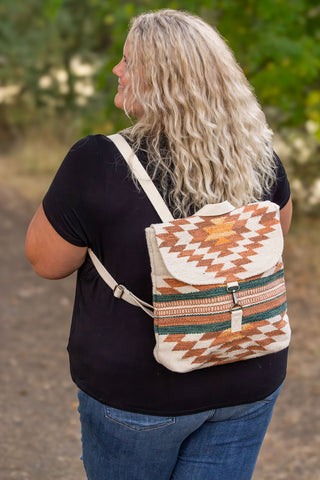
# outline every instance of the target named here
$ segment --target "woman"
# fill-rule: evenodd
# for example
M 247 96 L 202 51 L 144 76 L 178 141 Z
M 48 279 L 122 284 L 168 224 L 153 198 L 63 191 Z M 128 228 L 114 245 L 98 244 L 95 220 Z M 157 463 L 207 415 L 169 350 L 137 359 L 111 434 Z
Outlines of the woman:
M 89 480 L 120 479 L 180 480 L 227 479 L 247 480 L 251 478 L 258 453 L 286 372 L 287 350 L 255 359 L 213 367 L 182 374 L 172 372 L 156 362 L 152 354 L 154 338 L 152 321 L 141 309 L 115 298 L 95 269 L 86 252 L 90 246 L 112 275 L 142 299 L 151 302 L 150 268 L 144 231 L 150 224 L 159 222 L 159 217 L 146 196 L 137 186 L 124 160 L 111 141 L 102 134 L 83 138 L 70 150 L 29 227 L 26 243 L 27 255 L 35 271 L 44 278 L 62 278 L 78 270 L 75 304 L 68 348 L 72 378 L 79 388 L 79 407 L 82 431 L 84 465 Z M 280 205 L 282 230 L 286 234 L 290 226 L 292 207 L 289 184 L 281 162 L 272 152 L 271 135 L 262 112 L 243 73 L 226 44 L 215 30 L 197 17 L 174 10 L 162 10 L 135 18 L 125 43 L 123 58 L 113 71 L 120 81 L 114 105 L 137 118 L 133 126 L 123 133 L 131 144 L 176 217 L 189 215 L 204 205 L 228 200 L 237 206 L 259 199 L 269 199 Z

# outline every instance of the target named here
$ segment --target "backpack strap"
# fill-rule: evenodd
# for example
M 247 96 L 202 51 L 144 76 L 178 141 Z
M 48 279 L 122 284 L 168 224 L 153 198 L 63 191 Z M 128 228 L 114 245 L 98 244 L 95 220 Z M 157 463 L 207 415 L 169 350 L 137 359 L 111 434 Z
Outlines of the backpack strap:
M 116 146 L 127 163 L 129 167 L 136 177 L 163 222 L 173 220 L 173 216 L 155 186 L 150 177 L 135 154 L 128 142 L 119 134 L 115 134 L 108 137 Z M 133 293 L 124 286 L 118 283 L 107 270 L 90 248 L 89 247 L 88 253 L 94 266 L 107 285 L 112 289 L 115 297 L 126 301 L 129 303 L 141 308 L 149 315 L 153 318 L 153 306 L 135 296 Z
M 108 137 L 116 146 L 126 161 L 129 167 L 137 179 L 163 222 L 170 221 L 174 219 L 170 211 L 150 177 L 131 147 L 125 139 L 119 134 L 109 135 Z
M 135 296 L 132 292 L 122 285 L 117 283 L 117 282 L 107 270 L 94 253 L 89 247 L 88 252 L 92 262 L 96 269 L 99 274 L 105 282 L 113 291 L 114 296 L 117 298 L 122 299 L 131 304 L 139 307 L 143 309 L 149 316 L 153 317 L 153 306 Z

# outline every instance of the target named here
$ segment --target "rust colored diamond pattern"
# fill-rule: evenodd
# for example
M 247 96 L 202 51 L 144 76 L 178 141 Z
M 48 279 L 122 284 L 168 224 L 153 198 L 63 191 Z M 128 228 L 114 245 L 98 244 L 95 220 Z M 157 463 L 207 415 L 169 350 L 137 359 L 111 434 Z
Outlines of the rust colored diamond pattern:
M 256 356 L 266 353 L 269 349 L 271 344 L 275 342 L 277 337 L 282 335 L 286 335 L 287 322 L 285 312 L 272 319 L 257 322 L 243 326 L 243 331 L 236 334 L 231 334 L 229 329 L 220 333 L 214 332 L 206 333 L 195 339 L 193 335 L 177 334 L 166 335 L 164 342 L 172 343 L 172 351 L 181 352 L 181 359 L 190 359 L 192 364 L 222 364 L 227 358 L 230 362 L 230 354 L 233 358 L 233 361 L 238 361 L 251 355 Z
M 257 204 L 251 204 L 239 209 L 237 213 L 226 216 L 208 217 L 203 216 L 186 218 L 172 222 L 165 227 L 166 233 L 161 233 L 157 235 L 160 240 L 159 248 L 168 247 L 170 254 L 175 253 L 178 258 L 185 258 L 185 262 L 196 262 L 195 267 L 204 267 L 206 272 L 211 272 L 217 275 L 223 272 L 229 281 L 234 279 L 233 275 L 246 270 L 246 265 L 250 264 L 270 232 L 278 222 L 275 211 L 268 211 L 268 207 Z M 237 258 L 233 259 L 228 269 L 225 265 L 224 257 L 234 254 L 235 247 L 237 251 Z M 189 243 L 181 243 L 181 234 L 186 231 L 189 235 Z M 259 222 L 259 228 L 254 230 L 249 228 L 252 221 Z M 217 263 L 217 258 L 221 258 L 221 263 Z

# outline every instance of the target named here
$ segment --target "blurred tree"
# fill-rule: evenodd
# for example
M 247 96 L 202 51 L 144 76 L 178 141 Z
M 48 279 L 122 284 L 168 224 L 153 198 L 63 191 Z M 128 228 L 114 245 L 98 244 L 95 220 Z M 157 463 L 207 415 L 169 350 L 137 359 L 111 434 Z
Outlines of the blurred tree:
M 311 120 L 319 127 L 320 119 L 320 87 L 319 83 L 320 61 L 320 7 L 317 0 L 292 0 L 289 5 L 285 0 L 244 1 L 234 0 L 191 0 L 166 2 L 161 0 L 136 0 L 118 5 L 109 0 L 29 0 L 25 2 L 2 0 L 0 11 L 0 67 L 2 88 L 16 86 L 16 93 L 1 103 L 1 122 L 8 125 L 27 124 L 43 112 L 56 115 L 66 111 L 73 112 L 81 111 L 81 115 L 92 125 L 107 122 L 118 128 L 124 120 L 112 107 L 116 81 L 112 76 L 112 67 L 120 58 L 129 20 L 133 16 L 143 11 L 156 8 L 183 8 L 200 15 L 216 26 L 229 43 L 253 86 L 259 99 L 265 107 L 274 107 L 269 109 L 272 122 L 276 125 L 301 125 Z M 84 63 L 95 71 L 95 89 L 91 92 L 89 82 L 92 75 L 79 72 Z M 75 66 L 75 59 L 78 59 L 78 72 Z M 319 128 L 314 128 L 316 132 L 319 136 Z
M 227 2 L 223 1 L 218 1 L 220 13 L 218 24 L 220 31 L 225 33 L 249 79 L 255 88 L 261 101 L 264 105 L 277 107 L 278 115 L 282 111 L 279 121 L 286 124 L 298 125 L 310 119 L 320 122 L 320 106 L 319 99 L 320 85 L 319 81 L 320 65 L 320 6 L 318 1 L 310 0 L 293 0 L 289 2 L 282 0 L 265 0 L 261 2 L 250 0 L 245 2 L 231 1 Z
M 80 2 L 73 0 L 30 0 L 26 2 L 16 2 L 8 0 L 3 0 L 0 10 L 1 17 L 0 42 L 0 62 L 1 84 L 7 86 L 17 85 L 17 92 L 13 98 L 9 98 L 1 104 L 3 111 L 1 117 L 1 121 L 13 126 L 27 124 L 43 113 L 58 115 L 62 112 L 78 109 L 81 105 L 78 81 L 83 75 L 75 70 L 74 65 L 75 58 L 79 57 L 81 61 L 93 66 L 99 59 L 110 43 L 110 35 L 107 25 L 97 17 L 94 2 L 87 0 Z

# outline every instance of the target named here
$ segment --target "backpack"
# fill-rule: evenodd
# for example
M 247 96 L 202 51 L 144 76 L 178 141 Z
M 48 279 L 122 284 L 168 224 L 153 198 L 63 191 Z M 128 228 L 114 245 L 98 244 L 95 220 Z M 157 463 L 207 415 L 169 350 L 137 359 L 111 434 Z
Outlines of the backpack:
M 108 136 L 113 141 L 128 164 L 160 216 L 162 223 L 152 225 L 146 229 L 146 239 L 150 259 L 153 290 L 153 306 L 138 298 L 124 286 L 117 283 L 89 248 L 89 255 L 99 274 L 112 289 L 115 296 L 141 308 L 149 315 L 153 317 L 155 338 L 154 356 L 156 360 L 170 370 L 177 372 L 186 372 L 207 367 L 250 359 L 284 350 L 289 345 L 291 333 L 287 312 L 286 293 L 282 258 L 283 238 L 278 205 L 270 201 L 262 201 L 235 208 L 228 202 L 206 205 L 193 215 L 175 220 L 152 181 L 129 145 L 120 134 Z

